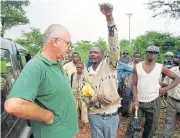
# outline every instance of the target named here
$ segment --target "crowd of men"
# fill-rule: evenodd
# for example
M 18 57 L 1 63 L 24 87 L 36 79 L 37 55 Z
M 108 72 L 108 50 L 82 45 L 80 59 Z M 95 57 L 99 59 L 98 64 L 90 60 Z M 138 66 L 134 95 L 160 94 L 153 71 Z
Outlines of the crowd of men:
M 89 52 L 89 60 L 88 65 L 82 63 L 79 53 L 75 52 L 68 55 L 67 53 L 71 50 L 71 37 L 67 29 L 63 26 L 58 24 L 54 24 L 48 27 L 44 34 L 44 43 L 42 52 L 29 61 L 16 81 L 5 103 L 5 110 L 9 113 L 22 118 L 30 120 L 31 125 L 34 138 L 74 138 L 79 132 L 78 117 L 79 115 L 82 125 L 82 130 L 89 122 L 91 133 L 91 138 L 115 138 L 117 133 L 120 119 L 120 114 L 125 117 L 130 117 L 130 105 L 133 100 L 133 108 L 138 110 L 138 122 L 141 122 L 142 117 L 145 117 L 144 130 L 142 136 L 144 138 L 151 138 L 155 135 L 160 109 L 160 95 L 168 92 L 168 102 L 165 129 L 162 135 L 163 138 L 170 138 L 175 127 L 177 115 L 180 111 L 180 52 L 177 56 L 179 66 L 171 67 L 171 70 L 161 64 L 155 62 L 161 50 L 156 46 L 149 46 L 146 50 L 146 61 L 140 61 L 141 57 L 141 53 L 135 52 L 133 56 L 133 61 L 128 55 L 128 51 L 124 51 L 120 59 L 120 50 L 118 37 L 118 33 L 113 16 L 113 6 L 108 3 L 99 4 L 100 10 L 107 20 L 108 38 L 108 54 L 104 55 L 103 49 L 97 45 L 94 45 Z M 81 91 L 85 87 L 88 82 L 93 89 L 95 93 L 89 96 L 83 95 Z M 132 124 L 133 119 L 129 124 L 126 134 L 126 138 L 132 138 L 134 130 Z M 161 73 L 165 77 L 160 84 Z M 135 114 L 132 111 L 132 116 Z

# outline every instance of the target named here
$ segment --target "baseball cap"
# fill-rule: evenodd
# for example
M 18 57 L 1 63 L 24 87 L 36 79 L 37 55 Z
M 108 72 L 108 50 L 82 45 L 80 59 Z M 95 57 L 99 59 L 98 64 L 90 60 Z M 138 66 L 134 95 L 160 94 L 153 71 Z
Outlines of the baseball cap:
M 146 52 L 151 52 L 160 53 L 159 47 L 155 46 L 149 46 L 148 48 L 147 46 Z

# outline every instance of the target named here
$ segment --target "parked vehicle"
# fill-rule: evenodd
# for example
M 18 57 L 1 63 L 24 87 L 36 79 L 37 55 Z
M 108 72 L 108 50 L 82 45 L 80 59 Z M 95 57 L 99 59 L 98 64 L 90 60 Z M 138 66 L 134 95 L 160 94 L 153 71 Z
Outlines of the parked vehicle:
M 25 65 L 31 58 L 30 53 L 23 47 L 17 44 L 12 41 L 2 38 L 1 39 L 0 55 L 1 73 L 1 87 L 0 85 L 1 89 L 1 138 L 29 138 L 31 135 L 31 129 L 29 125 L 28 127 L 27 121 L 20 118 L 18 118 L 12 115 L 5 112 L 4 109 L 4 103 L 14 83 L 18 77 L 21 71 Z

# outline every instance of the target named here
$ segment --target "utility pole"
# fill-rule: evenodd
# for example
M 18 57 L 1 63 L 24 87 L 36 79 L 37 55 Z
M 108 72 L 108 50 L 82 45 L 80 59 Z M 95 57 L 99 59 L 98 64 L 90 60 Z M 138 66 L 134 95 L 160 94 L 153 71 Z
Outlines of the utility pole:
M 128 13 L 125 15 L 129 16 L 129 45 L 131 48 L 131 27 L 130 29 L 131 21 L 131 16 L 134 14 L 132 13 Z

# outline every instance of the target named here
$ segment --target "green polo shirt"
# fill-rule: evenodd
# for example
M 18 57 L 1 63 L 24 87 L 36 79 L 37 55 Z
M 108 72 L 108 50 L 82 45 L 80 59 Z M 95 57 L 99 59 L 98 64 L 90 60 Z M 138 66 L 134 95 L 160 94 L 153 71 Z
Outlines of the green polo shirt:
M 33 133 L 34 138 L 73 138 L 78 132 L 78 117 L 75 105 L 74 97 L 73 97 L 71 88 L 70 83 L 67 77 L 62 68 L 58 62 L 55 63 L 50 61 L 39 53 L 38 55 L 28 62 L 24 69 L 22 70 L 21 74 L 15 83 L 8 97 L 9 98 L 13 98 L 17 97 L 25 99 L 35 103 L 44 108 L 52 111 L 55 115 L 55 119 L 53 125 L 48 125 L 43 122 L 34 120 L 30 121 Z

